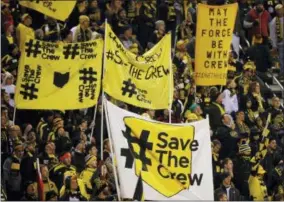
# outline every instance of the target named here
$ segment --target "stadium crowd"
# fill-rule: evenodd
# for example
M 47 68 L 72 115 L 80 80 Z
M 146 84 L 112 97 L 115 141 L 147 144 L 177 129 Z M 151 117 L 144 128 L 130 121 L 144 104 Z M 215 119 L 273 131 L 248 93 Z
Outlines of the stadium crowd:
M 94 120 L 94 108 L 67 111 L 15 110 L 14 96 L 19 58 L 24 47 L 25 39 L 29 37 L 51 42 L 61 43 L 84 42 L 104 36 L 105 17 L 126 48 L 137 54 L 142 54 L 156 44 L 168 31 L 172 31 L 172 53 L 175 91 L 171 110 L 144 110 L 107 97 L 114 103 L 123 108 L 163 122 L 169 122 L 169 113 L 171 113 L 172 123 L 193 122 L 204 118 L 209 115 L 211 131 L 213 168 L 214 180 L 214 200 L 269 200 L 284 201 L 284 110 L 279 98 L 270 94 L 261 81 L 266 79 L 265 73 L 274 67 L 280 69 L 280 80 L 284 75 L 284 14 L 283 1 L 278 0 L 200 0 L 77 0 L 77 4 L 66 22 L 61 22 L 35 11 L 19 6 L 18 0 L 1 0 L 1 6 L 1 139 L 1 188 L 2 200 L 38 200 L 37 186 L 36 159 L 40 161 L 40 170 L 44 185 L 44 200 L 99 200 L 117 200 L 117 195 L 112 164 L 113 158 L 110 149 L 106 124 L 101 128 L 102 111 L 101 100 L 98 105 L 98 112 Z M 199 47 L 195 48 L 195 35 L 197 16 L 197 3 L 221 5 L 238 1 L 239 7 L 233 36 L 240 39 L 241 50 L 234 44 L 230 53 L 228 77 L 226 86 L 203 87 L 194 85 L 194 59 Z M 103 129 L 104 139 L 99 138 Z M 103 155 L 100 154 L 103 141 Z

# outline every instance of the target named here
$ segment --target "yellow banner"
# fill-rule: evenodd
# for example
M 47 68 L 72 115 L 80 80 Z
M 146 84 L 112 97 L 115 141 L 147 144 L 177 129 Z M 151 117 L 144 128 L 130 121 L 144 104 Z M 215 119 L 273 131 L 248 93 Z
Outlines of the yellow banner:
M 220 6 L 215 6 L 200 4 L 198 4 L 198 11 L 196 36 L 195 53 L 196 51 L 195 64 L 195 73 L 196 85 L 204 86 L 217 85 L 225 85 L 227 77 L 227 70 L 229 66 L 228 62 L 229 58 L 230 50 L 230 46 L 232 41 L 233 33 L 238 6 L 237 3 Z
M 98 99 L 100 89 L 102 60 L 103 40 L 100 39 L 83 43 L 61 44 L 51 43 L 29 39 L 25 45 L 25 51 L 21 54 L 15 97 L 16 107 L 20 109 L 77 109 L 90 107 L 95 105 Z
M 198 142 L 194 138 L 194 126 L 181 126 L 158 123 L 155 123 L 132 117 L 125 117 L 124 120 L 127 130 L 122 133 L 127 140 L 131 153 L 135 160 L 135 172 L 136 176 L 141 176 L 143 181 L 160 193 L 167 197 L 171 197 L 183 190 L 189 189 L 192 182 L 191 176 L 192 170 L 192 152 L 198 150 Z
M 19 3 L 21 5 L 28 8 L 33 9 L 44 14 L 48 16 L 59 20 L 64 21 L 68 18 L 70 14 L 73 10 L 75 5 L 76 5 L 76 1 L 74 0 L 69 0 L 71 1 L 65 0 L 20 0 Z
M 139 107 L 150 109 L 165 109 L 169 107 L 171 96 L 173 89 L 173 81 L 171 71 L 171 60 L 170 56 L 171 50 L 171 35 L 167 34 L 157 45 L 143 55 L 137 56 L 126 49 L 111 29 L 108 24 L 106 30 L 105 63 L 105 71 L 103 83 L 104 91 L 116 99 Z

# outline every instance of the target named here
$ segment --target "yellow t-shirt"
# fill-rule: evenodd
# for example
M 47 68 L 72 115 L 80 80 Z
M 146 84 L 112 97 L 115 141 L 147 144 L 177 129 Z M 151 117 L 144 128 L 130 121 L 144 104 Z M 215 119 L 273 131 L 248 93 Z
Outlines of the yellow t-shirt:
M 21 23 L 20 22 L 16 29 L 17 33 L 19 32 L 19 47 L 20 51 L 24 51 L 25 45 L 26 40 L 29 39 L 34 39 L 35 37 L 34 30 L 32 28 L 28 27 Z

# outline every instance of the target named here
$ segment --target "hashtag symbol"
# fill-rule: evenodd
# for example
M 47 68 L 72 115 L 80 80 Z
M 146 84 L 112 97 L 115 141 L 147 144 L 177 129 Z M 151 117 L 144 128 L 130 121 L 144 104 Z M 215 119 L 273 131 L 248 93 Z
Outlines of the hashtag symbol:
M 121 155 L 126 157 L 125 167 L 128 168 L 133 168 L 134 158 L 142 161 L 142 170 L 144 171 L 148 171 L 147 165 L 152 165 L 151 159 L 147 158 L 146 155 L 146 149 L 151 150 L 153 149 L 153 143 L 149 142 L 148 143 L 149 134 L 150 136 L 150 131 L 146 130 L 142 130 L 140 137 L 140 138 L 135 137 L 131 136 L 131 130 L 127 125 L 126 127 L 126 131 L 122 131 L 123 135 L 127 140 L 129 148 L 130 149 L 122 148 L 121 151 Z M 133 144 L 138 144 L 140 148 L 140 150 L 138 154 L 134 149 Z
M 39 97 L 34 93 L 38 92 L 38 89 L 36 88 L 34 83 L 30 84 L 32 85 L 26 84 L 22 84 L 21 87 L 23 90 L 24 91 L 20 91 L 20 94 L 23 95 L 23 99 L 27 100 L 27 99 L 31 100 L 36 99 Z
M 114 55 L 110 49 L 106 54 L 107 59 L 112 60 L 113 60 L 113 57 Z
M 82 76 L 78 78 L 83 81 L 83 84 L 87 84 L 85 83 L 89 82 L 89 84 L 93 83 L 93 82 L 98 80 L 93 76 L 97 75 L 97 72 L 93 71 L 93 68 L 91 67 L 88 68 L 90 69 L 85 68 L 79 71 L 79 72 Z
M 78 52 L 79 46 L 78 44 L 74 44 L 72 47 L 72 44 L 68 44 L 68 45 L 63 47 L 64 51 L 63 50 L 64 57 L 65 59 L 69 59 L 69 56 L 71 56 L 71 59 L 74 59 L 76 56 L 80 54 L 79 50 Z
M 35 41 L 35 43 L 32 42 L 34 42 L 31 38 L 28 43 L 27 41 L 25 44 L 26 46 L 27 47 L 25 51 L 26 51 L 27 57 L 30 57 L 31 54 L 33 54 L 33 57 L 37 57 L 38 54 L 41 54 L 41 49 L 40 51 L 41 46 L 39 41 Z
M 136 89 L 135 83 L 134 85 L 131 81 L 131 79 L 129 79 L 126 81 L 127 80 L 123 81 L 123 85 L 125 85 L 121 88 L 122 92 L 123 97 L 124 96 L 128 93 L 128 97 L 130 98 L 134 95 L 132 94 L 137 94 Z

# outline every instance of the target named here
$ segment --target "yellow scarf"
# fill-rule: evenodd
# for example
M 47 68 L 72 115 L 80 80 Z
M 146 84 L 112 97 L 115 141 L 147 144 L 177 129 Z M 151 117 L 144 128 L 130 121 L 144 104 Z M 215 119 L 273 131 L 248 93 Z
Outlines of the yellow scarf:
M 225 113 L 225 111 L 223 107 L 219 104 L 215 102 L 213 102 L 214 105 L 218 107 L 221 113 L 221 115 L 224 115 Z

